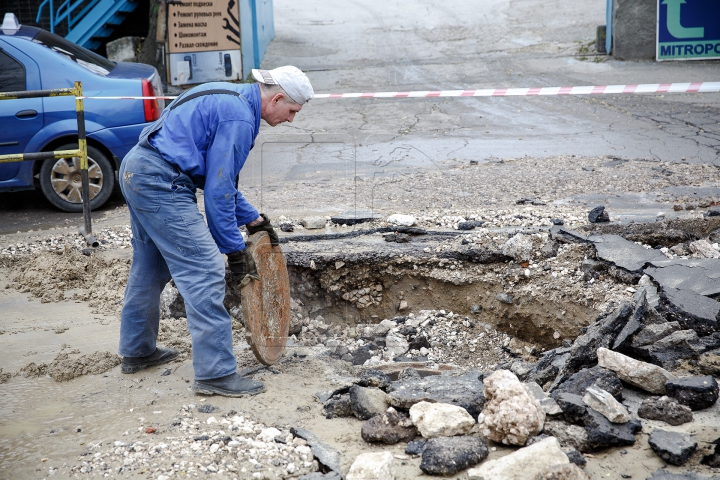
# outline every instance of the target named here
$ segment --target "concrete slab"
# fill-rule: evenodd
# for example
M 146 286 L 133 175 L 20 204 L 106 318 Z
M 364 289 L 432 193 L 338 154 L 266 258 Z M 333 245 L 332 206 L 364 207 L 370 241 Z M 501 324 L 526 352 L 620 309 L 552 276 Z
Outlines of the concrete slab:
M 331 220 L 333 223 L 351 226 L 354 225 L 367 222 L 374 220 L 382 219 L 383 216 L 370 210 L 356 209 L 357 210 L 347 211 L 331 216 Z
M 695 330 L 700 335 L 707 335 L 717 331 L 717 318 L 720 313 L 720 303 L 712 299 L 695 293 L 689 290 L 684 290 L 668 288 L 661 292 L 662 303 L 661 308 L 666 315 L 669 321 L 678 321 L 683 328 Z
M 620 60 L 655 60 L 656 23 L 657 13 L 657 0 L 615 0 L 613 14 L 613 43 L 612 52 L 614 56 Z
M 704 296 L 715 296 L 720 294 L 720 259 L 667 259 L 653 262 L 651 266 L 645 269 L 645 273 L 652 278 L 664 289 L 671 288 L 691 291 Z
M 652 249 L 648 249 L 629 241 L 618 235 L 592 235 L 587 238 L 595 245 L 598 258 L 611 263 L 617 266 L 632 272 L 640 272 L 647 263 L 663 261 L 668 259 L 660 251 Z

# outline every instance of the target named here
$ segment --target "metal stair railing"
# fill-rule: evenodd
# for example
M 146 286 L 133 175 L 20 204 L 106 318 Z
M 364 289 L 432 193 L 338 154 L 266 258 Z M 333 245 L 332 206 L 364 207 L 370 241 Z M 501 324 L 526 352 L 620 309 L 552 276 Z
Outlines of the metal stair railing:
M 103 0 L 64 0 L 56 10 L 54 6 L 54 0 L 44 0 L 39 7 L 35 23 L 40 23 L 45 7 L 49 7 L 50 30 L 53 34 L 61 22 L 67 22 L 67 31 L 65 37 L 78 44 L 93 49 L 92 39 L 98 32 L 102 32 L 105 24 L 128 4 L 135 3 L 131 0 L 114 0 L 110 2 Z
M 38 12 L 36 19 L 36 23 L 40 22 L 45 5 L 49 5 L 50 29 L 51 33 L 55 33 L 55 27 L 59 25 L 67 19 L 68 33 L 72 30 L 73 26 L 83 18 L 100 0 L 92 0 L 88 3 L 87 0 L 77 0 L 73 2 L 66 0 L 55 10 L 54 5 L 54 0 L 45 0 L 39 5 Z M 84 6 L 80 12 L 73 16 L 73 12 L 77 9 Z

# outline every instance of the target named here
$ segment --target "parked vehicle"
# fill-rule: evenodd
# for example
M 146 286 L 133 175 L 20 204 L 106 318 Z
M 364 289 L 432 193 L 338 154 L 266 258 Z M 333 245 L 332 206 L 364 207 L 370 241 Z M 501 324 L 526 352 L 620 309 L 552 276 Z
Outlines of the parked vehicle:
M 75 81 L 81 81 L 84 96 L 154 96 L 163 94 L 161 81 L 155 68 L 146 64 L 114 62 L 45 30 L 19 24 L 14 14 L 6 14 L 0 29 L 0 92 L 72 88 Z M 84 104 L 88 148 L 91 209 L 98 208 L 109 198 L 116 184 L 116 173 L 123 157 L 136 143 L 142 128 L 159 117 L 165 101 L 151 100 L 99 100 L 85 99 Z M 77 125 L 74 97 L 51 97 L 0 101 L 0 155 L 73 149 L 77 148 Z M 40 188 L 47 199 L 58 208 L 71 212 L 82 212 L 79 158 L 30 162 L 0 163 L 0 192 Z

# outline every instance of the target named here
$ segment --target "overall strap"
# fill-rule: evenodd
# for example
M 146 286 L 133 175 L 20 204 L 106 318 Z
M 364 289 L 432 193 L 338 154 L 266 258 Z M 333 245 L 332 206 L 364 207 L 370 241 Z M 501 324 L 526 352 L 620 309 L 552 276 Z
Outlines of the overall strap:
M 169 109 L 172 110 L 185 103 L 195 98 L 206 95 L 221 94 L 225 94 L 237 96 L 241 96 L 240 93 L 231 90 L 219 89 L 211 89 L 183 96 L 178 99 Z
M 157 151 L 149 142 L 150 137 L 162 127 L 170 111 L 183 104 L 200 96 L 216 94 L 225 94 L 240 97 L 243 101 L 247 103 L 247 100 L 239 93 L 235 91 L 223 89 L 212 89 L 190 94 L 184 93 L 174 101 L 174 103 L 164 110 L 162 116 L 152 124 L 144 129 L 141 133 L 139 141 L 139 145 L 146 148 L 150 148 Z

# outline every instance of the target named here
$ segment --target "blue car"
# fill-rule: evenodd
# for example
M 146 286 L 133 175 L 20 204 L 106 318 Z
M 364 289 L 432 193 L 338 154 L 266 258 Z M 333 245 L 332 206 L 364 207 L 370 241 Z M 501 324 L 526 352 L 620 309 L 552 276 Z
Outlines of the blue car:
M 14 14 L 6 14 L 0 29 L 0 92 L 72 88 L 75 81 L 81 81 L 84 96 L 159 96 L 163 94 L 161 81 L 155 68 L 146 64 L 114 62 L 42 29 L 19 24 Z M 141 130 L 159 117 L 164 105 L 162 100 L 101 100 L 85 99 L 84 104 L 88 148 L 91 209 L 98 208 L 109 198 L 116 184 L 116 174 L 122 159 L 138 140 Z M 72 149 L 77 148 L 77 125 L 74 97 L 53 97 L 0 101 L 0 155 Z M 0 193 L 40 188 L 48 201 L 61 210 L 72 212 L 82 211 L 79 159 L 0 163 Z

